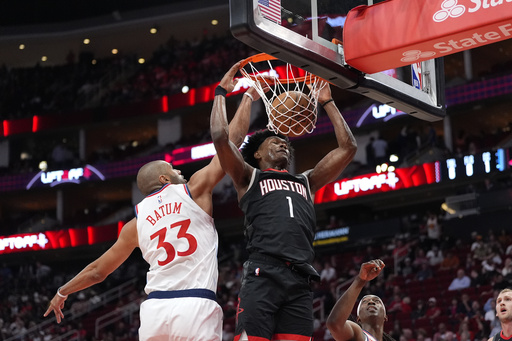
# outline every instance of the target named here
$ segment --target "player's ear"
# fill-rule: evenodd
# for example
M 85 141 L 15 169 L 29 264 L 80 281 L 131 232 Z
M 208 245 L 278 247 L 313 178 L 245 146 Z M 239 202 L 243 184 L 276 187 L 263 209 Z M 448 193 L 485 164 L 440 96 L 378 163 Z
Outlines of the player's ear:
M 163 184 L 171 183 L 171 181 L 169 177 L 165 175 L 160 175 L 159 178 L 159 182 Z

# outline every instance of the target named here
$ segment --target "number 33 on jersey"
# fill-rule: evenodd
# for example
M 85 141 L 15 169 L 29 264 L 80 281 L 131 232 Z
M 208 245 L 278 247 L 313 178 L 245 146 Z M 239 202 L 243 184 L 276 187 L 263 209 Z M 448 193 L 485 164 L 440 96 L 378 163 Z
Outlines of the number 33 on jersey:
M 218 235 L 214 225 L 213 218 L 201 209 L 190 196 L 186 184 L 167 184 L 157 191 L 149 195 L 136 205 L 137 225 L 139 240 L 139 246 L 145 259 L 150 265 L 147 277 L 146 293 L 157 290 L 180 290 L 194 288 L 205 288 L 216 292 Z

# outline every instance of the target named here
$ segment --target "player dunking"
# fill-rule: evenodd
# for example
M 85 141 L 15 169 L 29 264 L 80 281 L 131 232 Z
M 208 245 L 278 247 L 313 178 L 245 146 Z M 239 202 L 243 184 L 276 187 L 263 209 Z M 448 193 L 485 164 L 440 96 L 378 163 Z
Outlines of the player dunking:
M 498 296 L 496 300 L 496 315 L 500 321 L 501 326 L 502 330 L 493 337 L 487 341 L 509 341 L 512 337 L 512 289 L 506 288 L 501 291 Z
M 216 294 L 218 275 L 217 260 L 218 238 L 212 216 L 212 190 L 225 174 L 220 165 L 218 158 L 214 157 L 209 164 L 192 175 L 188 182 L 184 179 L 179 170 L 173 168 L 171 164 L 163 161 L 154 161 L 142 166 L 137 175 L 137 184 L 140 190 L 146 197 L 136 207 L 136 217 L 125 225 L 114 245 L 100 257 L 86 267 L 76 276 L 61 287 L 51 301 L 44 317 L 54 311 L 58 324 L 64 316 L 62 311 L 67 295 L 84 289 L 102 281 L 125 261 L 136 247 L 140 248 L 143 257 L 150 264 L 145 289 L 149 298 L 142 303 L 140 313 L 141 322 L 139 332 L 139 340 L 221 340 L 223 311 L 216 300 Z M 252 98 L 259 99 L 258 93 L 252 87 L 246 93 L 229 127 L 235 145 L 240 145 L 247 134 Z
M 360 324 L 348 320 L 359 295 L 366 283 L 377 277 L 385 266 L 381 259 L 377 259 L 362 264 L 360 271 L 350 286 L 339 299 L 336 303 L 328 317 L 326 324 L 333 338 L 337 341 L 394 341 L 393 338 L 384 332 L 384 324 L 387 319 L 385 306 L 381 299 L 377 296 L 373 295 L 367 295 L 362 298 L 357 308 L 357 319 Z
M 332 100 L 330 87 L 326 86 L 321 90 L 318 100 L 324 107 L 333 125 L 338 147 L 327 154 L 312 170 L 296 175 L 287 172 L 292 156 L 292 150 L 287 137 L 266 130 L 253 134 L 240 152 L 229 140 L 224 96 L 234 88 L 230 84 L 238 69 L 231 68 L 217 88 L 210 122 L 212 138 L 222 166 L 232 179 L 238 196 L 240 207 L 245 215 L 245 230 L 249 260 L 245 262 L 236 323 L 235 340 L 309 340 L 313 333 L 312 294 L 309 281 L 319 275 L 311 265 L 314 255 L 312 243 L 316 224 L 315 212 L 311 194 L 330 182 L 335 180 L 351 161 L 356 151 L 356 142 L 349 128 Z

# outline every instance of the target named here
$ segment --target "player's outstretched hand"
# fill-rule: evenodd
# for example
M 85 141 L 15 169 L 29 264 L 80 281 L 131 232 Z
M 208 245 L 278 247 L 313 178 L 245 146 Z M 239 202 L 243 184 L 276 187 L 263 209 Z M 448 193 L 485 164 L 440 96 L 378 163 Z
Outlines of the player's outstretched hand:
M 66 298 L 61 297 L 56 294 L 52 299 L 49 304 L 47 311 L 45 312 L 43 316 L 46 317 L 53 311 L 56 317 L 57 323 L 60 323 L 61 321 L 64 317 L 62 310 L 64 307 L 64 303 L 66 299 Z
M 247 91 L 247 92 L 253 99 L 253 101 L 256 101 L 261 98 L 260 94 L 256 88 L 255 86 L 251 86 Z M 263 82 L 261 83 L 260 84 L 262 89 L 264 93 L 268 92 L 270 90 L 270 86 L 267 83 Z
M 384 262 L 380 259 L 376 259 L 362 264 L 359 274 L 359 277 L 363 280 L 367 281 L 371 281 L 372 280 L 378 276 L 385 266 Z
M 237 82 L 237 81 L 234 80 L 234 77 L 238 71 L 240 66 L 241 61 L 240 61 L 236 63 L 235 63 L 224 76 L 220 82 L 220 86 L 225 89 L 228 93 L 232 92 Z
M 318 100 L 319 104 L 323 105 L 325 102 L 333 98 L 332 97 L 332 96 L 330 84 L 327 81 L 325 85 L 319 91 L 319 95 Z

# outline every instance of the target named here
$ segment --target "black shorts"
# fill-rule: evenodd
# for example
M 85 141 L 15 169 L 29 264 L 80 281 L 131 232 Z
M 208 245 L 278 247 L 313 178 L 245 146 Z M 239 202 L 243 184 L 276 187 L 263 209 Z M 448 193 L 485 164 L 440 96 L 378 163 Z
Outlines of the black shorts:
M 262 260 L 249 259 L 245 262 L 241 288 L 239 295 L 235 334 L 235 341 L 239 339 L 244 329 L 250 340 L 264 340 L 279 339 L 307 341 L 311 338 L 313 331 L 312 293 L 309 282 L 309 276 L 300 273 L 287 266 L 282 261 Z

